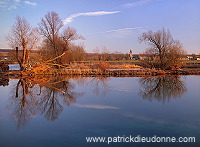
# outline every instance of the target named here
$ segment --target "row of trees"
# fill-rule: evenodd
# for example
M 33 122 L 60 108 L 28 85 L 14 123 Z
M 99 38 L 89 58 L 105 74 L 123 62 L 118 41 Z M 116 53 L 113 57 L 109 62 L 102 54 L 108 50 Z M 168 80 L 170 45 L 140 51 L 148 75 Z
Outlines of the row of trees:
M 75 45 L 74 40 L 84 39 L 84 37 L 78 34 L 75 29 L 70 27 L 64 28 L 62 27 L 64 27 L 63 23 L 58 14 L 59 13 L 53 12 L 49 12 L 40 20 L 42 21 L 38 24 L 38 28 L 32 28 L 26 19 L 18 16 L 16 17 L 16 21 L 15 23 L 11 28 L 10 32 L 6 37 L 9 42 L 11 46 L 11 47 L 16 48 L 15 56 L 21 68 L 21 70 L 25 70 L 29 61 L 29 59 L 30 51 L 40 44 L 40 53 L 37 61 L 44 62 L 48 60 L 52 60 L 51 62 L 56 65 L 62 65 L 62 64 L 70 61 L 76 59 L 80 59 L 85 51 L 84 46 L 82 45 Z M 19 50 L 22 50 L 22 54 L 21 51 L 19 54 Z
M 36 45 L 40 44 L 40 50 L 39 55 L 36 62 L 43 62 L 50 61 L 53 65 L 57 65 L 57 67 L 64 64 L 75 60 L 78 61 L 82 60 L 84 56 L 85 50 L 83 45 L 76 45 L 74 42 L 75 40 L 84 39 L 84 37 L 78 34 L 74 28 L 68 27 L 64 28 L 63 23 L 59 16 L 57 12 L 48 12 L 41 20 L 38 24 L 38 28 L 32 28 L 26 19 L 18 16 L 16 18 L 16 23 L 11 27 L 10 34 L 7 35 L 7 39 L 12 47 L 16 49 L 14 55 L 18 62 L 21 68 L 21 70 L 25 70 L 29 61 L 30 50 L 34 48 Z M 169 69 L 178 68 L 181 62 L 181 59 L 185 53 L 179 40 L 174 40 L 169 30 L 165 30 L 164 28 L 155 32 L 150 31 L 142 34 L 139 38 L 139 42 L 146 42 L 149 44 L 150 48 L 146 50 L 145 54 L 148 54 L 148 59 L 144 61 L 146 65 L 151 68 Z M 93 52 L 95 52 L 97 60 L 105 61 L 112 60 L 110 55 L 107 49 L 104 47 L 102 53 L 100 53 L 98 48 Z M 120 56 L 115 56 L 117 61 L 127 57 L 128 56 L 122 56 L 123 54 L 117 52 L 113 54 Z M 18 53 L 20 49 L 22 52 Z
M 93 56 L 90 57 L 90 60 L 101 61 L 108 61 L 121 60 L 125 60 L 123 59 L 127 60 L 129 55 L 128 54 L 124 54 L 120 52 L 116 51 L 112 52 L 113 53 L 109 52 L 109 51 L 106 47 L 102 46 L 104 47 L 97 47 L 92 51 L 94 52 Z
M 149 48 L 144 53 L 147 57 L 143 62 L 143 66 L 146 66 L 150 68 L 167 69 L 176 69 L 180 67 L 182 63 L 182 59 L 186 53 L 186 51 L 184 50 L 180 41 L 173 39 L 173 38 L 169 30 L 165 30 L 163 27 L 162 29 L 155 32 L 151 31 L 146 32 L 142 34 L 139 38 L 139 43 L 144 42 L 148 44 Z M 110 55 L 111 55 L 107 50 L 106 48 L 102 48 L 102 53 L 99 52 L 99 48 L 98 48 L 94 51 L 96 52 L 97 60 L 104 60 L 102 61 L 112 60 Z M 128 59 L 128 56 L 120 53 L 116 52 L 114 57 L 117 57 L 117 60 Z

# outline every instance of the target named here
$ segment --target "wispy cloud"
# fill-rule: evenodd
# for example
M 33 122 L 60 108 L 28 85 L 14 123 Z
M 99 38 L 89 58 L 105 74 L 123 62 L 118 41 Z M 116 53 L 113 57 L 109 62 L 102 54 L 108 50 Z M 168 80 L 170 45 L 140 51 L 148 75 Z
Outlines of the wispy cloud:
M 110 106 L 106 105 L 85 105 L 79 104 L 75 104 L 75 106 L 83 108 L 87 108 L 100 109 L 119 109 L 119 107 Z
M 19 5 L 17 1 L 15 0 L 11 1 L 5 0 L 1 0 L 0 3 L 0 8 L 4 10 L 10 10 L 17 9 L 18 5 Z
M 2 1 L 0 1 L 0 5 L 3 5 L 7 3 L 8 2 Z
M 0 0 L 0 8 L 3 10 L 12 10 L 17 9 L 24 6 L 24 5 L 37 6 L 38 4 L 34 2 L 27 1 L 17 0 Z
M 20 5 L 20 0 L 11 0 L 13 1 L 8 1 L 7 5 L 4 6 L 6 6 L 5 9 L 7 6 L 7 10 L 12 10 L 17 9 Z
M 71 15 L 67 18 L 64 20 L 63 21 L 64 25 L 65 25 L 73 21 L 74 18 L 81 16 L 98 16 L 112 14 L 118 13 L 121 11 L 98 11 L 94 12 L 91 12 L 79 13 Z
M 13 10 L 18 8 L 18 6 L 16 5 L 10 5 L 8 8 L 8 10 Z
M 20 2 L 20 0 L 12 0 L 15 2 Z
M 148 4 L 154 1 L 152 0 L 141 0 L 131 3 L 127 3 L 122 5 L 123 7 L 128 8 L 135 7 Z
M 136 34 L 139 33 L 146 31 L 146 28 L 152 27 L 154 26 L 141 26 L 139 27 L 135 27 L 123 28 L 111 30 L 108 30 L 103 32 L 99 32 L 99 33 L 106 34 L 106 37 L 113 38 L 127 38 L 131 37 Z
M 37 6 L 37 3 L 28 1 L 24 1 L 25 4 L 33 6 Z
M 128 28 L 124 28 L 112 30 L 109 30 L 101 33 L 105 33 L 116 32 L 126 32 L 130 30 L 143 29 L 149 27 L 149 26 L 145 27 L 138 27 Z

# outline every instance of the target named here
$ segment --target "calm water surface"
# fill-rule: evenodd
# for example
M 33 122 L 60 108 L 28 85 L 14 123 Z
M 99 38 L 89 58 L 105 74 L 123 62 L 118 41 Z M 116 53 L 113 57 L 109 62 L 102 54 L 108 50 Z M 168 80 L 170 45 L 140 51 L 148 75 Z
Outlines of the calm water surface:
M 0 147 L 50 147 L 83 146 L 120 146 L 153 147 L 157 146 L 186 147 L 200 147 L 200 76 L 189 76 L 171 77 L 154 77 L 150 78 L 130 77 L 54 77 L 38 77 L 31 79 L 12 79 L 0 78 Z M 140 135 L 146 137 L 160 136 L 161 137 L 167 136 L 172 137 L 195 137 L 197 142 L 193 143 L 109 143 L 86 143 L 86 137 L 116 137 L 118 136 L 125 137 L 130 136 L 136 136 Z

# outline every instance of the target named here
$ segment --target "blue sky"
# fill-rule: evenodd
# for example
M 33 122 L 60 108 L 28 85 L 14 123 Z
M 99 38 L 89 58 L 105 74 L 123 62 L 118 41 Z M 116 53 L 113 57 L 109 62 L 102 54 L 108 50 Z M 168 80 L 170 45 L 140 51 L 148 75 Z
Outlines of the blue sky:
M 84 44 L 87 52 L 92 52 L 96 48 L 106 48 L 111 52 L 117 51 L 127 53 L 132 49 L 134 53 L 143 53 L 148 46 L 146 44 L 138 42 L 138 37 L 144 32 L 151 30 L 156 31 L 163 28 L 163 27 L 170 30 L 173 37 L 181 42 L 185 50 L 189 53 L 200 54 L 200 0 L 54 0 L 56 1 L 50 0 L 0 0 L 0 42 L 0 48 L 9 48 L 8 44 L 5 39 L 5 35 L 9 33 L 10 27 L 14 24 L 16 16 L 18 15 L 26 18 L 33 27 L 37 27 L 37 25 L 48 11 L 53 11 L 57 12 L 63 21 L 66 27 L 69 26 L 75 28 L 79 34 L 83 35 L 86 39 L 80 42 Z

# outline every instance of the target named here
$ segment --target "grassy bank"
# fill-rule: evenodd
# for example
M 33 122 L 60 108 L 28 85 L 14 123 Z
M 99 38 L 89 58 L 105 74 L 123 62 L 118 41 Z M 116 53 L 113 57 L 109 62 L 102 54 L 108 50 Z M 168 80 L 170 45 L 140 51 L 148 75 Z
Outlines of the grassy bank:
M 141 66 L 143 62 L 143 60 L 122 60 L 118 61 L 103 61 L 103 62 L 108 64 L 112 66 L 117 65 L 132 65 Z M 200 60 L 184 60 L 183 59 L 181 68 L 200 68 Z M 99 61 L 84 61 L 80 62 L 76 62 L 74 63 L 81 64 L 85 64 L 83 65 L 92 64 L 96 64 L 101 62 Z M 120 67 L 119 69 L 121 69 Z
M 90 61 L 84 62 L 77 62 L 70 65 L 64 68 L 56 69 L 44 64 L 45 65 L 40 65 L 38 66 L 23 72 L 21 71 L 12 71 L 2 72 L 1 71 L 0 76 L 8 76 L 12 77 L 25 76 L 48 75 L 54 75 L 52 76 L 63 75 L 79 75 L 84 76 L 82 75 L 89 76 L 97 76 L 101 75 L 110 76 L 147 76 L 168 75 L 200 75 L 200 68 L 195 68 L 185 67 L 180 70 L 162 70 L 148 69 L 142 68 L 134 63 L 138 63 L 138 60 L 130 60 L 132 61 L 128 61 L 102 62 L 88 62 Z M 200 61 L 194 61 L 196 62 L 188 61 L 184 62 L 190 65 L 190 64 L 195 65 L 200 65 Z
M 71 70 L 67 69 L 50 69 L 52 70 L 41 71 L 36 73 L 36 72 L 34 73 L 30 71 L 25 72 L 17 71 L 12 71 L 8 72 L 0 73 L 2 76 L 9 76 L 13 77 L 24 76 L 31 76 L 33 77 L 37 75 L 50 75 L 54 76 L 67 75 L 73 75 L 90 76 L 101 76 L 99 75 L 106 76 L 129 76 L 133 77 L 142 76 L 149 76 L 168 75 L 200 75 L 200 69 L 198 70 L 173 70 L 169 71 L 159 70 L 149 70 L 145 69 L 141 70 L 104 70 L 105 71 L 94 69 L 75 69 Z

